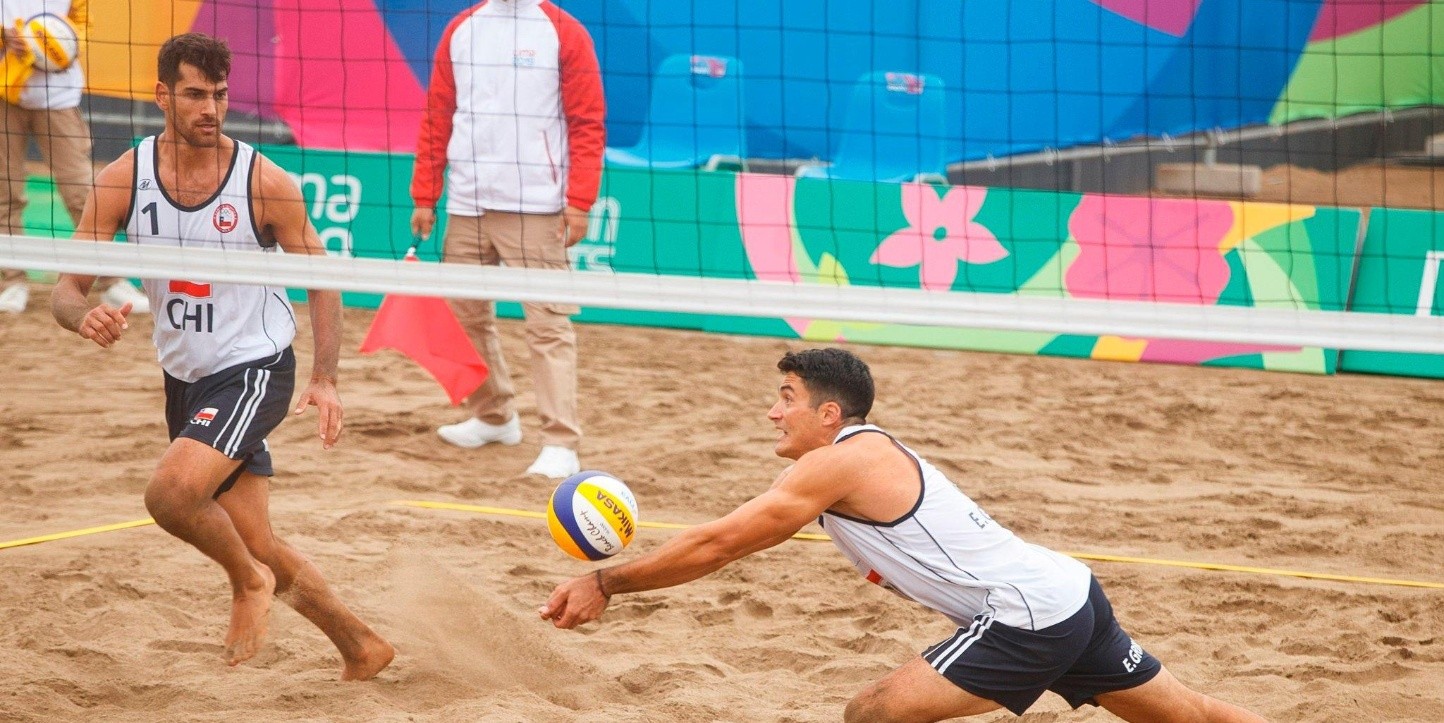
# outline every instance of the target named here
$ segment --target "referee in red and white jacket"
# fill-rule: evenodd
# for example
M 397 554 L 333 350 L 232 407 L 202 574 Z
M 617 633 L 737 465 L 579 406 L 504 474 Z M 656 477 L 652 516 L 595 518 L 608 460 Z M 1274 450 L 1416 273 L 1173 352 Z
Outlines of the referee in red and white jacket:
M 420 129 L 411 191 L 415 207 L 412 218 L 412 233 L 425 238 L 432 230 L 445 175 L 448 220 L 443 249 L 445 262 L 569 269 L 566 249 L 586 235 L 589 211 L 598 193 L 605 142 L 605 105 L 598 62 L 590 36 L 580 22 L 547 0 L 486 0 L 458 14 L 446 28 L 436 52 L 425 115 Z M 576 450 L 581 437 L 576 400 L 576 342 L 570 319 L 577 306 L 547 303 L 525 303 L 525 323 L 541 429 L 542 450 L 527 472 L 560 479 L 580 471 Z M 462 422 L 438 428 L 438 435 L 452 444 L 473 449 L 492 442 L 513 445 L 522 440 L 512 384 L 497 335 L 494 308 L 490 301 L 452 300 L 452 307 L 491 370 L 487 383 L 467 399 L 473 416 Z

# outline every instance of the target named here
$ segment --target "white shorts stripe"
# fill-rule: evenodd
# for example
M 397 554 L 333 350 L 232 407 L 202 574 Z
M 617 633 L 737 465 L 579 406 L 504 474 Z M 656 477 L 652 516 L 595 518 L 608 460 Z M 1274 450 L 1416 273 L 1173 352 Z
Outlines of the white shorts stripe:
M 242 397 L 248 397 L 241 419 L 222 452 L 230 457 L 236 453 L 248 430 L 265 395 L 272 372 L 264 369 L 258 369 L 255 382 L 254 393 L 248 392 Z M 248 377 L 251 370 L 247 370 Z
M 931 662 L 932 667 L 942 673 L 950 666 L 975 642 L 989 629 L 993 620 L 992 615 L 987 615 L 975 620 L 966 633 L 959 636 L 945 649 L 938 651 Z
M 224 437 L 233 424 L 237 422 L 246 400 L 246 392 L 244 392 L 238 397 L 234 406 L 230 413 L 226 417 L 225 423 L 216 434 L 216 440 L 218 441 Z M 250 388 L 251 370 L 247 369 L 244 373 L 243 378 L 243 384 L 247 390 Z

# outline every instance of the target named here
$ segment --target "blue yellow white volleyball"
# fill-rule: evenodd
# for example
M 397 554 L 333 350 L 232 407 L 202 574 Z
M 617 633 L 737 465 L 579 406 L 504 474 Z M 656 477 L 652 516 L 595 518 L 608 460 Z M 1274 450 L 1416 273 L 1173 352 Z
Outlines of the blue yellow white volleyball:
M 637 524 L 637 505 L 634 495 L 622 481 L 604 472 L 582 471 L 561 482 L 551 496 L 547 516 L 550 533 L 559 547 L 573 557 L 594 561 L 607 558 L 623 550 L 634 537 Z
M 65 18 L 52 13 L 41 13 L 24 22 L 19 34 L 29 47 L 34 57 L 34 67 L 41 72 L 56 72 L 67 69 L 75 60 L 79 53 L 79 40 L 75 27 Z

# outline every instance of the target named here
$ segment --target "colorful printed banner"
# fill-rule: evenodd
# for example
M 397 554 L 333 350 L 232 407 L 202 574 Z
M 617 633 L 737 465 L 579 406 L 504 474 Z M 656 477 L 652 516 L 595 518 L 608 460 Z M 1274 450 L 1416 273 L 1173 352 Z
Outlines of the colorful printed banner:
M 1298 205 L 1118 196 L 917 184 L 880 184 L 743 173 L 607 169 L 588 237 L 570 251 L 576 269 L 846 286 L 850 285 L 1216 305 L 1341 310 L 1347 304 L 1360 211 Z M 587 308 L 579 320 L 771 335 L 827 342 L 840 341 L 1328 373 L 1337 367 L 1337 351 L 1323 349 L 854 323 L 810 318 L 756 318 Z M 314 224 L 332 253 L 400 259 L 410 245 L 409 156 L 311 151 L 282 147 L 264 150 L 300 183 Z M 1403 296 L 1419 294 L 1423 253 L 1442 248 L 1431 215 L 1381 211 L 1379 228 L 1427 244 L 1402 263 L 1393 245 L 1388 256 L 1370 246 L 1380 268 L 1366 258 L 1358 305 L 1375 293 L 1370 274 L 1386 279 L 1387 304 L 1398 307 Z M 346 293 L 347 304 L 375 308 L 379 295 Z M 437 260 L 442 227 L 419 251 L 426 260 Z M 503 315 L 520 316 L 518 304 L 499 304 Z M 1393 268 L 1398 262 L 1409 265 L 1409 276 Z M 1427 234 L 1413 225 L 1431 223 Z
M 774 175 L 670 172 L 664 184 L 645 172 L 611 169 L 603 192 L 620 211 L 617 246 L 612 252 L 612 268 L 621 271 L 763 279 L 827 285 L 855 285 L 1264 307 L 1343 309 L 1360 215 L 1357 211 L 1305 206 L 1182 199 L 1161 199 L 908 184 L 901 185 L 803 179 Z M 770 334 L 822 341 L 847 341 L 1330 373 L 1336 368 L 1337 351 L 1246 345 L 844 323 L 820 319 L 762 319 L 708 316 L 707 330 Z
M 833 158 L 850 108 L 853 83 L 873 71 L 938 77 L 946 90 L 943 116 L 927 134 L 945 136 L 950 162 L 1148 135 L 1172 134 L 1440 102 L 1433 80 L 1444 70 L 1444 0 L 1255 0 L 1228 2 L 1193 0 L 894 0 L 851 3 L 844 12 L 827 0 L 788 0 L 786 13 L 778 13 L 776 0 L 739 0 L 735 3 L 668 3 L 649 0 L 558 1 L 585 24 L 596 42 L 609 104 L 609 141 L 618 148 L 638 142 L 661 60 L 673 54 L 735 57 L 745 69 L 747 155 L 762 158 Z M 129 0 L 92 3 L 91 37 L 82 55 L 94 94 L 143 100 L 153 96 L 155 59 L 160 43 L 173 34 L 192 30 L 219 35 L 230 43 L 236 60 L 230 77 L 233 107 L 287 123 L 302 147 L 403 152 L 413 150 L 435 48 L 448 21 L 477 0 L 250 0 Z M 1028 52 L 998 52 L 1012 45 Z
M 1429 211 L 1395 210 L 1376 208 L 1371 210 L 1351 306 L 1355 311 L 1426 316 L 1444 316 L 1444 284 L 1439 283 L 1444 256 L 1444 214 Z M 1345 351 L 1340 364 L 1345 371 L 1444 378 L 1444 355 L 1354 351 Z
M 1270 123 L 1281 124 L 1308 117 L 1339 117 L 1360 112 L 1425 105 L 1438 105 L 1444 102 L 1444 86 L 1436 82 L 1444 72 L 1444 2 L 1425 0 L 1372 0 L 1368 2 L 1330 0 L 1318 17 L 1314 33 L 1268 119 Z

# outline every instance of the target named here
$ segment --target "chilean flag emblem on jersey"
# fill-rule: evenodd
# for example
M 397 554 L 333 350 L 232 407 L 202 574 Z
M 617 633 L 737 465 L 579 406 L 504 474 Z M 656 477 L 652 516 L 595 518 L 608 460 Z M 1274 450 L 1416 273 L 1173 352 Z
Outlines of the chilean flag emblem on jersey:
M 222 203 L 216 209 L 213 215 L 213 224 L 216 229 L 223 233 L 228 233 L 236 228 L 238 220 L 238 213 L 235 207 L 228 203 Z
M 168 286 L 169 292 L 173 294 L 181 294 L 195 298 L 210 298 L 212 295 L 212 288 L 210 283 L 201 283 L 177 280 L 170 280 Z

